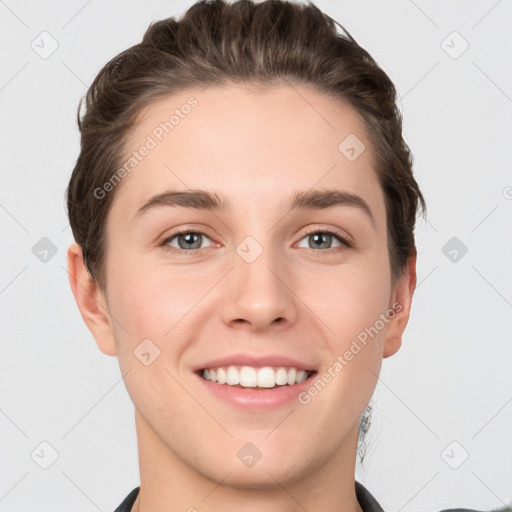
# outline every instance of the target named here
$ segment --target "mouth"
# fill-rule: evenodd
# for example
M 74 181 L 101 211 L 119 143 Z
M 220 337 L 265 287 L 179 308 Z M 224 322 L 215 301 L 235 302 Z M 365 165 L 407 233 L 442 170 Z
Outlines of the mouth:
M 247 351 L 235 353 L 204 361 L 191 369 L 207 399 L 226 404 L 236 409 L 245 411 L 249 414 L 275 410 L 281 407 L 288 407 L 302 395 L 311 384 L 318 372 L 318 362 L 313 362 L 315 358 L 314 354 L 302 361 L 284 354 L 257 353 Z
M 317 373 L 316 369 L 311 371 L 290 367 L 281 366 L 277 367 L 268 366 L 258 367 L 248 366 L 230 365 L 199 369 L 195 372 L 199 377 L 206 381 L 231 388 L 260 391 L 286 387 L 290 388 L 302 383 L 312 378 Z

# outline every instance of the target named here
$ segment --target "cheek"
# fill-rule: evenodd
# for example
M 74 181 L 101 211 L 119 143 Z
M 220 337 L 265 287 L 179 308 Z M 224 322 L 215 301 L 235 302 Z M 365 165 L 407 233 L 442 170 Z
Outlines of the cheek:
M 127 259 L 117 261 L 109 270 L 109 300 L 111 316 L 116 319 L 113 322 L 119 357 L 128 351 L 133 352 L 134 348 L 146 338 L 153 340 L 159 346 L 165 332 L 172 327 L 172 322 L 176 306 L 181 303 L 178 299 L 181 289 L 176 286 L 171 286 L 162 279 L 157 279 L 157 276 L 141 260 Z
M 376 261 L 374 265 L 347 269 L 335 274 L 331 273 L 329 279 L 322 279 L 321 293 L 316 286 L 314 295 L 310 295 L 310 304 L 314 304 L 313 310 L 328 328 L 325 338 L 327 342 L 330 362 L 326 370 L 325 381 L 333 393 L 324 395 L 336 401 L 341 398 L 345 405 L 358 410 L 367 403 L 374 390 L 381 363 L 386 324 L 380 318 L 388 309 L 388 302 L 390 290 L 389 275 L 381 265 Z
M 218 280 L 218 274 L 214 272 L 202 273 L 182 267 L 173 269 L 139 258 L 127 259 L 111 268 L 109 292 L 111 312 L 118 322 L 114 322 L 116 339 L 122 342 L 121 351 L 129 349 L 133 351 L 134 347 L 146 338 L 153 340 L 160 349 L 164 349 L 172 336 L 174 348 L 179 351 L 179 340 L 175 337 L 185 327 L 200 299 Z
M 362 413 L 374 391 L 382 361 L 382 348 L 386 324 L 382 322 L 381 317 L 388 309 L 388 294 L 390 289 L 387 280 L 387 274 L 379 272 L 379 266 L 365 268 L 345 270 L 316 282 L 321 286 L 313 288 L 315 292 L 309 294 L 308 303 L 324 325 L 325 338 L 327 346 L 326 363 L 317 377 L 320 382 L 307 389 L 303 404 L 320 397 L 315 403 L 315 415 L 322 415 L 324 410 L 336 410 L 342 405 L 345 411 L 352 411 L 355 418 Z M 346 419 L 340 416 L 334 420 L 338 429 L 342 427 Z
M 337 271 L 330 270 L 327 274 L 320 276 L 312 284 L 308 279 L 302 282 L 303 289 L 307 291 L 307 303 L 316 314 L 321 318 L 332 335 L 333 344 L 338 344 L 341 348 L 351 339 L 355 337 L 366 328 L 372 326 L 387 309 L 390 291 L 389 275 L 380 264 L 366 266 L 341 268 Z

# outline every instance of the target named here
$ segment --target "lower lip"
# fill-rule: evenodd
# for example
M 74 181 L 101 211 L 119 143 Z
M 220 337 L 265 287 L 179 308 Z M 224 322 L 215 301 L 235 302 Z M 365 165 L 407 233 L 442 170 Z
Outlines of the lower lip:
M 204 384 L 209 391 L 219 398 L 239 408 L 254 411 L 254 410 L 261 411 L 276 408 L 296 399 L 299 394 L 309 387 L 317 372 L 313 372 L 306 380 L 300 383 L 273 388 L 252 389 L 246 388 L 239 388 L 225 384 L 219 384 L 203 378 L 196 373 L 197 378 Z

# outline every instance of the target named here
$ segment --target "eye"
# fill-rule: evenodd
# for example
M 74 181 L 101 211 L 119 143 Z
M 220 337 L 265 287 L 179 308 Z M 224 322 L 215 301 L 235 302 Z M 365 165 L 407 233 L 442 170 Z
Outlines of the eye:
M 352 247 L 352 243 L 344 236 L 338 231 L 334 230 L 325 230 L 317 229 L 308 231 L 306 235 L 302 240 L 310 238 L 310 242 L 308 244 L 308 248 L 317 249 L 315 248 L 327 249 L 331 249 L 334 247 L 329 247 L 332 243 L 333 239 L 338 241 L 340 246 Z
M 201 244 L 203 238 L 209 239 L 204 233 L 196 231 L 187 230 L 183 230 L 177 232 L 163 240 L 160 244 L 165 250 L 176 252 L 190 252 L 202 249 Z M 178 247 L 171 245 L 171 243 L 175 238 L 178 245 Z
M 204 238 L 210 240 L 208 236 L 202 232 L 185 229 L 174 233 L 166 238 L 159 244 L 164 250 L 178 253 L 182 253 L 198 251 L 205 247 L 201 247 Z M 301 241 L 309 237 L 313 241 L 308 244 L 308 248 L 315 249 L 333 249 L 337 247 L 331 247 L 333 240 L 338 242 L 339 246 L 351 247 L 354 245 L 340 232 L 335 230 L 315 229 L 308 231 Z M 173 241 L 179 245 L 172 245 Z

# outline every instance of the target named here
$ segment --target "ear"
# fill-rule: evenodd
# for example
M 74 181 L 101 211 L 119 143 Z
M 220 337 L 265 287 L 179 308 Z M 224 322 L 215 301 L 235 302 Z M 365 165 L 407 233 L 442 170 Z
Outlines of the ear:
M 85 265 L 81 248 L 76 242 L 69 246 L 67 257 L 69 282 L 82 317 L 101 351 L 107 355 L 114 356 L 116 353 L 115 341 L 111 317 L 106 298 L 98 284 L 90 275 Z
M 402 276 L 396 284 L 391 297 L 390 306 L 395 312 L 394 317 L 390 319 L 387 325 L 384 343 L 383 359 L 393 355 L 400 349 L 402 342 L 402 336 L 408 322 L 413 294 L 416 287 L 416 251 L 409 257 Z

